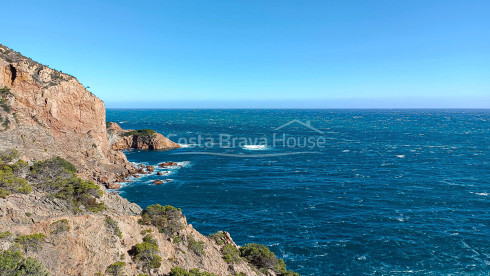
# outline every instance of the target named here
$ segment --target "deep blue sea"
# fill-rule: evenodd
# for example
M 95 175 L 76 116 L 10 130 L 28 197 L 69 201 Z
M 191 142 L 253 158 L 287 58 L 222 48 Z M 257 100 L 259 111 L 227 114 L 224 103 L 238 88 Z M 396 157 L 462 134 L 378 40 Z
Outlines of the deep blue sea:
M 171 151 L 127 151 L 129 161 L 153 165 L 167 161 L 180 162 L 180 167 L 163 169 L 165 176 L 144 176 L 120 189 L 122 196 L 144 207 L 156 203 L 181 207 L 189 222 L 204 235 L 222 230 L 230 232 L 235 242 L 241 245 L 253 242 L 267 244 L 279 257 L 284 258 L 289 268 L 305 275 L 461 274 L 490 275 L 490 110 L 130 110 L 112 109 L 107 112 L 108 121 L 116 121 L 125 129 L 151 128 L 188 147 Z M 152 185 L 154 179 L 173 180 L 161 185 Z

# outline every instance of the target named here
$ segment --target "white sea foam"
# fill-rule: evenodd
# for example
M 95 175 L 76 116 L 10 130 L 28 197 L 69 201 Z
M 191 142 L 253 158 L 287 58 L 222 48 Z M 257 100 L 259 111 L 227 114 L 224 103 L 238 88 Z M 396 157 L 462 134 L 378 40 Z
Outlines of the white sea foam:
M 244 145 L 243 148 L 247 150 L 267 150 L 270 148 L 266 145 Z
M 397 158 L 405 158 L 405 155 L 396 155 Z
M 187 148 L 194 147 L 197 145 L 193 144 L 178 144 L 182 147 L 180 148 Z
M 474 193 L 477 195 L 484 196 L 488 196 L 489 194 L 485 192 L 486 193 Z

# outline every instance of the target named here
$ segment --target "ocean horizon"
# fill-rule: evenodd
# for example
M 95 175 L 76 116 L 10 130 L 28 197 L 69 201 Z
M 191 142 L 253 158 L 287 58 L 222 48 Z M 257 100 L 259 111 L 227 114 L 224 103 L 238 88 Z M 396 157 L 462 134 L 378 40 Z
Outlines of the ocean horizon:
M 155 166 L 163 175 L 142 175 L 138 178 L 132 178 L 118 191 L 122 196 L 144 208 L 156 203 L 181 207 L 189 222 L 204 235 L 226 229 L 238 245 L 254 242 L 266 244 L 279 257 L 285 260 L 289 268 L 303 275 L 438 274 L 464 273 L 469 274 L 483 274 L 488 272 L 490 243 L 488 206 L 490 177 L 490 110 L 485 109 L 119 109 L 109 108 L 106 120 L 116 122 L 126 129 L 152 129 L 181 144 L 184 148 L 168 151 L 129 150 L 125 152 L 130 162 Z M 157 164 L 168 161 L 177 162 L 177 166 L 159 169 Z M 152 185 L 156 179 L 163 180 L 163 185 Z

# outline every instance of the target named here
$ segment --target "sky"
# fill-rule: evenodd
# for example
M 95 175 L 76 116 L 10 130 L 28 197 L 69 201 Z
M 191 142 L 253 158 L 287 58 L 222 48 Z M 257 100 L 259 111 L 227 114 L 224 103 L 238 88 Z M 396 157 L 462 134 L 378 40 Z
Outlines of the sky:
M 415 0 L 406 1 L 250 0 L 215 0 L 211 1 L 169 0 L 142 1 L 114 0 L 98 1 L 2 0 L 2 26 L 0 30 L 0 43 L 44 64 L 75 76 L 110 108 L 418 108 L 490 108 L 490 1 L 468 0 L 461 1 Z

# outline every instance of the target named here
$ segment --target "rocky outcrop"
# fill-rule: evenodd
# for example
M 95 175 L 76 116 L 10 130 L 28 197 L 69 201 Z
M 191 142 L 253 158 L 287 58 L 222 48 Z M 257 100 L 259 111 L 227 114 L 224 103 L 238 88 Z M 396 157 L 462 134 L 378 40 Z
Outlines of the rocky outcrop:
M 174 149 L 182 147 L 181 146 L 160 134 L 151 130 L 125 130 L 120 127 L 117 123 L 111 122 L 107 122 L 107 137 L 110 143 L 110 148 L 117 151 L 129 149 L 156 150 L 167 150 Z
M 14 194 L 4 199 L 0 198 L 0 232 L 9 231 L 15 236 L 36 233 L 42 233 L 46 235 L 45 242 L 39 252 L 31 252 L 27 255 L 38 259 L 54 275 L 83 275 L 92 276 L 98 273 L 104 273 L 109 265 L 121 260 L 126 263 L 124 270 L 125 275 L 137 275 L 143 272 L 139 263 L 128 253 L 134 245 L 142 242 L 145 231 L 151 230 L 152 237 L 157 241 L 159 250 L 158 255 L 162 258 L 161 267 L 152 270 L 152 275 L 167 275 L 173 267 L 178 266 L 189 269 L 195 268 L 221 275 L 234 275 L 241 272 L 247 275 L 258 275 L 250 265 L 244 261 L 232 264 L 225 263 L 221 250 L 223 243 L 218 244 L 214 239 L 202 235 L 183 219 L 184 228 L 174 235 L 177 239 L 160 232 L 153 225 L 143 225 L 139 224 L 141 210 L 137 205 L 131 204 L 117 195 L 105 195 L 103 200 L 108 207 L 103 213 L 93 214 L 74 215 L 67 212 L 62 201 L 48 199 L 39 195 L 28 195 Z M 53 232 L 53 223 L 63 219 L 67 220 L 68 230 L 58 233 Z M 203 243 L 203 254 L 197 254 L 189 246 L 190 238 Z M 120 238 L 109 228 L 106 221 L 110 217 L 118 227 L 121 233 Z M 13 239 L 0 239 L 0 250 L 4 250 L 14 243 Z M 226 243 L 237 247 L 226 232 Z
M 52 69 L 36 62 L 0 44 L 0 86 L 3 90 L 1 97 L 2 108 L 0 108 L 0 150 L 11 149 L 17 149 L 22 155 L 23 160 L 28 161 L 45 159 L 54 156 L 60 156 L 75 164 L 80 174 L 85 178 L 97 181 L 106 176 L 109 182 L 116 181 L 117 176 L 127 174 L 132 168 L 124 155 L 110 149 L 106 134 L 106 120 L 104 103 L 89 91 L 74 77 Z

